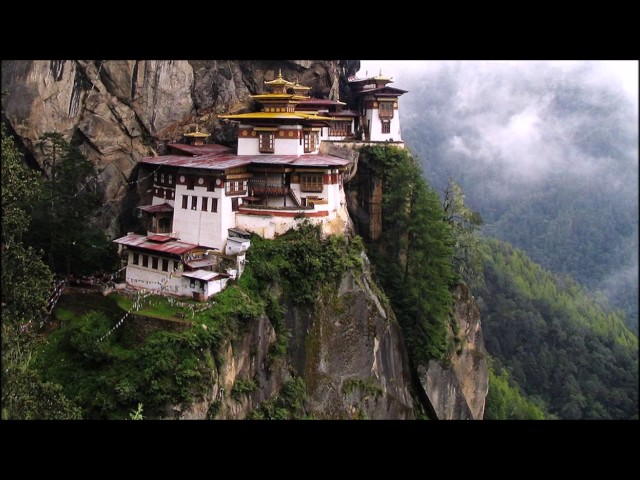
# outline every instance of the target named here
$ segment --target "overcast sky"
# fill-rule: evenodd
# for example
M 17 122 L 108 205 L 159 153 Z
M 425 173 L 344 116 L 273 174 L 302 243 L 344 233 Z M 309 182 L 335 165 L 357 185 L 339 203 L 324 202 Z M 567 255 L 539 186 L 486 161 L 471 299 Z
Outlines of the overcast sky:
M 580 69 L 585 63 L 593 66 L 593 82 L 609 82 L 621 86 L 632 101 L 634 101 L 637 109 L 639 84 L 638 77 L 639 61 L 616 61 L 612 60 L 596 61 L 467 61 L 460 61 L 388 60 L 361 60 L 361 69 L 356 76 L 376 75 L 382 73 L 393 77 L 397 87 L 402 88 L 402 80 L 418 72 L 436 72 L 444 66 L 456 63 L 470 63 L 475 64 L 480 68 L 493 68 L 502 64 L 510 65 L 515 69 L 519 69 L 543 66 L 548 66 L 562 70 L 568 71 Z
M 638 204 L 638 61 L 384 61 L 364 60 L 357 74 L 359 78 L 381 74 L 393 77 L 395 87 L 410 91 L 399 100 L 402 136 L 411 150 L 421 161 L 432 186 L 442 189 L 449 176 L 463 185 L 471 208 L 483 209 L 472 202 L 482 194 L 484 208 L 500 204 L 513 204 L 550 188 L 561 188 L 565 191 L 591 192 L 621 216 L 628 213 L 637 220 Z M 620 247 L 618 257 L 625 261 L 600 279 L 605 290 L 614 291 L 629 283 L 637 293 L 638 271 L 638 229 L 636 224 Z

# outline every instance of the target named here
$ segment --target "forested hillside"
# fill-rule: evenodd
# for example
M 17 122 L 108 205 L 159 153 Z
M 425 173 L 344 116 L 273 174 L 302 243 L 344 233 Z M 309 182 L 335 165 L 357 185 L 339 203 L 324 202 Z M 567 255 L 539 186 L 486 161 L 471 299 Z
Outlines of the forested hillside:
M 608 299 L 613 307 L 625 309 L 627 325 L 638 331 L 638 111 L 621 89 L 599 77 L 601 73 L 590 63 L 567 67 L 551 63 L 471 62 L 450 62 L 401 78 L 402 86 L 411 92 L 411 101 L 400 104 L 404 139 L 422 163 L 429 182 L 442 193 L 450 177 L 463 187 L 469 207 L 480 212 L 485 222 L 482 233 L 505 240 L 522 249 L 535 261 L 554 272 L 569 274 L 582 285 Z
M 484 285 L 477 298 L 482 317 L 486 346 L 498 365 L 506 368 L 514 382 L 537 404 L 554 416 L 564 419 L 621 419 L 638 418 L 638 338 L 626 328 L 622 314 L 604 310 L 586 291 L 570 278 L 557 276 L 543 269 L 528 258 L 523 252 L 497 240 L 485 240 L 482 245 L 484 261 Z M 499 387 L 493 377 L 492 386 Z M 502 387 L 507 387 L 503 378 Z

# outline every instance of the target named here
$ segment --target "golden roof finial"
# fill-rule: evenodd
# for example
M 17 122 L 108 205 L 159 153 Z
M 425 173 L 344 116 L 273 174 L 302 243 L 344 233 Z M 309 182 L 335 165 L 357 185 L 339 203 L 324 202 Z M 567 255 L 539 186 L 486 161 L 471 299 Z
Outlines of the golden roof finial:
M 278 78 L 282 78 L 281 68 L 280 67 L 279 72 Z

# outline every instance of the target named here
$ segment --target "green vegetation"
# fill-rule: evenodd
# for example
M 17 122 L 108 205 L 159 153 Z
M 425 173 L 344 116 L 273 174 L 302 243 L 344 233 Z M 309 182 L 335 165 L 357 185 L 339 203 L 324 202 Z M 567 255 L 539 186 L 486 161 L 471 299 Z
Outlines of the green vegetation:
M 497 240 L 485 240 L 482 246 L 485 262 L 485 285 L 478 295 L 478 304 L 482 315 L 484 335 L 487 349 L 502 365 L 508 367 L 510 377 L 528 397 L 534 396 L 543 400 L 549 413 L 563 419 L 620 419 L 637 418 L 638 406 L 638 338 L 625 327 L 623 314 L 605 309 L 581 287 L 569 277 L 558 277 L 544 270 L 528 258 L 523 252 Z
M 342 391 L 346 396 L 354 391 L 359 391 L 366 396 L 372 396 L 375 398 L 381 397 L 384 393 L 382 388 L 374 379 L 350 378 L 345 380 L 342 386 Z
M 373 172 L 383 183 L 382 218 L 382 235 L 368 250 L 376 271 L 376 275 L 389 299 L 401 326 L 413 361 L 418 364 L 425 364 L 431 359 L 445 361 L 453 346 L 448 334 L 448 326 L 452 320 L 452 301 L 451 288 L 456 279 L 452 264 L 453 255 L 451 226 L 446 222 L 443 207 L 437 195 L 424 179 L 420 167 L 406 150 L 386 146 L 364 147 L 361 152 L 361 161 L 367 163 Z
M 304 381 L 301 377 L 297 377 L 285 383 L 281 389 L 280 394 L 269 400 L 263 402 L 246 417 L 250 420 L 270 420 L 311 419 L 314 417 L 307 415 L 304 405 L 307 397 L 306 388 Z
M 63 394 L 60 386 L 43 380 L 32 368 L 32 358 L 39 342 L 36 332 L 44 318 L 48 301 L 53 285 L 53 275 L 40 258 L 39 252 L 24 244 L 23 237 L 31 221 L 27 206 L 38 199 L 38 175 L 25 166 L 23 159 L 3 123 L 1 127 L 2 235 L 1 241 L 2 249 L 2 373 L 1 377 L 2 395 L 2 419 L 75 419 L 80 417 L 80 410 Z
M 257 389 L 258 385 L 253 379 L 240 378 L 236 380 L 231 393 L 232 398 L 237 401 L 241 401 L 243 396 L 249 394 L 253 392 Z
M 210 386 L 212 373 L 222 365 L 221 346 L 239 339 L 251 321 L 267 313 L 276 331 L 276 342 L 270 347 L 269 360 L 275 361 L 286 357 L 289 333 L 285 325 L 281 303 L 285 300 L 302 307 L 309 307 L 324 288 L 335 288 L 345 270 L 361 266 L 361 242 L 334 236 L 323 239 L 318 228 L 304 223 L 300 228 L 272 241 L 254 237 L 243 276 L 206 304 L 189 300 L 174 300 L 152 295 L 142 300 L 138 314 L 161 319 L 183 319 L 191 322 L 191 326 L 181 331 L 153 331 L 141 341 L 128 326 L 128 321 L 108 335 L 104 336 L 131 307 L 135 300 L 115 293 L 106 298 L 99 296 L 63 296 L 55 313 L 63 325 L 50 334 L 46 343 L 39 349 L 35 364 L 45 380 L 59 383 L 68 397 L 76 400 L 85 418 L 127 418 L 140 402 L 144 403 L 146 419 L 166 414 L 167 405 L 188 404 L 202 397 Z M 302 409 L 300 383 L 294 382 L 284 388 L 279 399 L 273 401 L 273 408 L 277 410 L 286 405 L 297 416 Z M 232 393 L 234 399 L 253 391 L 258 387 L 252 379 L 239 379 Z M 214 418 L 222 405 L 218 404 L 208 412 L 208 418 Z M 275 295 L 273 287 L 276 283 L 281 294 Z
M 497 374 L 494 367 L 490 362 L 489 369 L 489 390 L 486 400 L 484 419 L 491 420 L 541 420 L 548 418 L 540 407 L 523 396 L 519 390 L 518 386 L 513 383 L 507 371 L 502 368 Z
M 33 217 L 28 236 L 32 247 L 43 251 L 51 269 L 58 274 L 90 275 L 98 273 L 112 272 L 117 262 L 117 248 L 97 226 L 92 225 L 91 219 L 102 203 L 102 194 L 99 189 L 96 172 L 92 163 L 84 157 L 76 147 L 65 141 L 61 134 L 47 131 L 41 138 L 38 146 L 45 157 L 44 164 L 47 180 L 41 184 L 42 194 L 37 197 L 33 203 Z

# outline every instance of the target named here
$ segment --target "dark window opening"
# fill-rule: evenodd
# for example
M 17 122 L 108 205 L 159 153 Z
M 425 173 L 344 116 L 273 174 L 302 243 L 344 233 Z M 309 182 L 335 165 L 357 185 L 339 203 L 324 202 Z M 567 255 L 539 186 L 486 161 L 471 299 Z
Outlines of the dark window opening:
M 217 213 L 218 201 L 218 199 L 216 198 L 212 198 L 211 207 L 211 212 L 216 213 Z
M 137 253 L 133 253 L 133 263 L 134 265 L 138 265 L 139 263 L 139 254 Z
M 233 212 L 237 212 L 239 209 L 239 204 L 238 199 L 239 198 L 235 197 L 231 199 L 232 203 L 232 210 Z
M 382 133 L 385 134 L 389 134 L 390 132 L 390 122 L 388 121 L 383 121 L 382 124 Z
M 207 211 L 208 209 L 208 199 L 207 197 L 203 197 L 202 200 L 201 210 L 203 211 Z
M 158 269 L 158 258 L 156 257 L 152 257 L 152 269 Z
M 182 207 L 183 209 L 187 209 L 188 207 L 188 196 L 186 195 L 182 195 Z
M 192 210 L 196 210 L 197 208 L 197 201 L 198 197 L 196 196 L 192 196 L 192 201 L 191 208 Z
M 147 255 L 143 255 L 142 258 L 142 266 L 146 268 L 148 267 L 148 257 Z
M 166 272 L 168 271 L 169 265 L 169 260 L 167 259 L 162 259 L 162 270 Z

